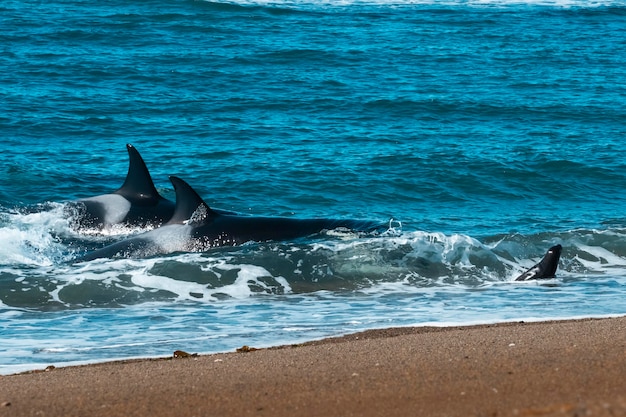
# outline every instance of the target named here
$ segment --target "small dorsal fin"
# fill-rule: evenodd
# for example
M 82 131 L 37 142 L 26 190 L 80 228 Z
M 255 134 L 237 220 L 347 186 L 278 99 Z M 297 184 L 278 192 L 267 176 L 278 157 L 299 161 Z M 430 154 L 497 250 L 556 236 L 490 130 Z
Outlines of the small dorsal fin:
M 176 195 L 176 205 L 174 213 L 168 224 L 192 223 L 199 224 L 204 222 L 219 215 L 211 209 L 209 207 L 191 186 L 181 179 L 175 176 L 170 176 L 170 180 L 174 187 Z
M 158 199 L 162 198 L 159 194 L 155 187 L 150 174 L 146 166 L 144 161 L 139 153 L 133 145 L 126 144 L 130 159 L 128 172 L 124 184 L 115 193 L 123 196 L 129 199 Z

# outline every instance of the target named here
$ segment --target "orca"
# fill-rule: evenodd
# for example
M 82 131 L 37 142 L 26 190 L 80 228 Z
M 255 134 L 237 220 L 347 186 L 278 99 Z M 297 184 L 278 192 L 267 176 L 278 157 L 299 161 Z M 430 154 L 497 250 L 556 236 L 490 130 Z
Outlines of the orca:
M 73 228 L 80 230 L 89 229 L 100 230 L 119 224 L 126 226 L 143 228 L 150 227 L 157 227 L 170 219 L 175 209 L 175 203 L 161 196 L 156 189 L 150 174 L 142 157 L 133 145 L 126 144 L 130 160 L 127 176 L 122 186 L 112 193 L 77 200 L 67 204 L 66 212 L 71 219 Z
M 176 193 L 176 205 L 174 213 L 169 221 L 161 227 L 109 245 L 89 253 L 74 262 L 80 262 L 103 258 L 136 257 L 146 257 L 178 252 L 203 252 L 215 247 L 236 246 L 249 242 L 286 241 L 318 234 L 327 231 L 341 229 L 357 232 L 371 233 L 387 230 L 386 226 L 380 223 L 365 220 L 331 219 L 302 219 L 283 217 L 258 217 L 236 214 L 211 209 L 190 185 L 178 177 L 170 177 Z
M 516 278 L 515 281 L 522 281 L 554 278 L 555 276 L 562 250 L 562 246 L 558 244 L 549 249 L 540 262 Z
M 127 175 L 123 184 L 119 189 L 111 193 L 77 200 L 66 204 L 65 213 L 70 219 L 72 228 L 79 231 L 90 230 L 102 230 L 118 224 L 133 228 L 150 229 L 158 227 L 167 222 L 174 214 L 176 203 L 160 195 L 156 189 L 149 171 L 143 159 L 137 149 L 132 144 L 126 144 L 129 157 L 129 166 Z M 233 215 L 239 215 L 235 212 L 218 209 L 213 209 L 217 212 Z

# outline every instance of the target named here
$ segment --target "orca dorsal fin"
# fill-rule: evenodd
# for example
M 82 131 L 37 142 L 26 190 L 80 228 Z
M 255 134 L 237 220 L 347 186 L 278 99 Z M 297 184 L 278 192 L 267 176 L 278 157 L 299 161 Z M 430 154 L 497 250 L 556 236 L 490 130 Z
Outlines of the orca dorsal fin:
M 537 264 L 515 279 L 518 281 L 523 281 L 537 279 L 543 279 L 554 278 L 555 276 L 562 250 L 562 246 L 558 244 L 549 249 L 541 261 Z
M 174 213 L 168 224 L 181 224 L 181 223 L 198 225 L 204 223 L 208 220 L 218 216 L 203 200 L 191 186 L 183 180 L 175 176 L 170 176 L 170 180 L 174 187 L 176 195 L 176 205 Z
M 123 196 L 128 199 L 157 200 L 162 198 L 156 189 L 152 180 L 151 176 L 143 159 L 135 147 L 130 144 L 126 144 L 130 159 L 128 172 L 124 184 L 115 193 Z

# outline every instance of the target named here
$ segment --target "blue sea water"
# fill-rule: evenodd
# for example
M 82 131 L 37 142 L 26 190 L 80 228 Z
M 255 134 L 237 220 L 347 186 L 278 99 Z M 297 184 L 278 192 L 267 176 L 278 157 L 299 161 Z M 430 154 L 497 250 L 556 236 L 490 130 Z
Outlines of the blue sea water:
M 297 342 L 379 327 L 489 323 L 502 321 L 625 315 L 626 305 L 626 1 L 514 1 L 502 0 L 412 1 L 240 0 L 217 2 L 185 0 L 4 2 L 0 9 L 0 373 L 135 357 L 169 356 L 175 350 L 206 353 Z M 63 210 L 63 202 L 110 192 L 122 185 L 128 166 L 125 144 L 130 142 L 141 152 L 162 195 L 174 200 L 169 174 L 188 180 L 210 206 L 255 215 L 370 219 L 391 224 L 387 234 L 363 237 L 339 232 L 293 242 L 260 242 L 199 253 L 180 253 L 146 259 L 108 259 L 75 264 L 70 261 L 87 249 L 142 231 L 117 229 L 85 235 L 72 230 Z M 564 246 L 557 279 L 517 284 L 513 278 L 536 262 L 556 242 Z

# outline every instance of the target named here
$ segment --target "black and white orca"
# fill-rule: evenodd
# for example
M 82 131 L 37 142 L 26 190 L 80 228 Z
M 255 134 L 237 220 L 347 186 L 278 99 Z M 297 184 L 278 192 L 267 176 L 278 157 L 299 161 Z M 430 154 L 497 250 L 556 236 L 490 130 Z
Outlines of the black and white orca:
M 111 193 L 82 199 L 68 203 L 66 209 L 74 227 L 79 230 L 86 229 L 100 230 L 116 225 L 121 225 L 130 227 L 149 228 L 157 227 L 166 222 L 172 217 L 175 209 L 175 203 L 161 196 L 155 187 L 152 179 L 144 160 L 134 146 L 126 144 L 130 160 L 127 176 L 122 186 L 117 190 Z
M 558 244 L 549 249 L 540 262 L 516 278 L 516 281 L 523 281 L 541 279 L 555 278 L 562 250 L 562 246 Z
M 385 225 L 375 222 L 363 220 L 331 219 L 301 219 L 281 217 L 259 217 L 239 215 L 211 209 L 190 185 L 178 177 L 172 176 L 170 180 L 174 186 L 176 194 L 176 205 L 175 212 L 167 223 L 158 228 L 121 241 L 89 253 L 77 261 L 87 261 L 100 258 L 131 257 L 144 257 L 177 252 L 201 252 L 215 247 L 240 245 L 248 242 L 285 241 L 314 235 L 326 231 L 341 229 L 357 232 L 372 233 L 388 229 Z

